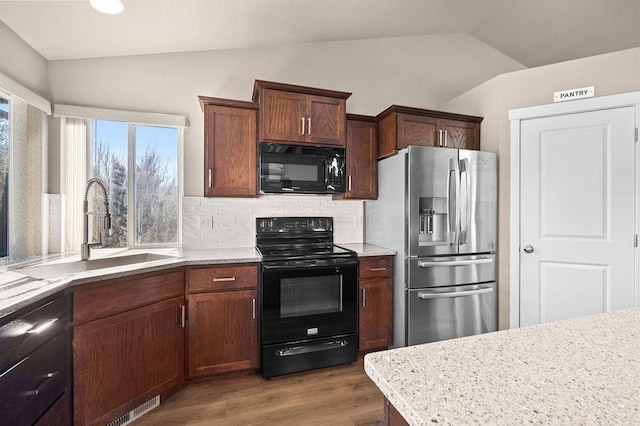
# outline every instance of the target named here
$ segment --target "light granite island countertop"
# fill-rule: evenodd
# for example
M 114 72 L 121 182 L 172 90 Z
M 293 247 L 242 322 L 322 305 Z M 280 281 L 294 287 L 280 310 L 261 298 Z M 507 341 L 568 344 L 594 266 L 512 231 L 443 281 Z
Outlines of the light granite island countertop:
M 453 424 L 487 424 L 514 425 L 527 423 L 576 425 L 581 424 L 603 424 L 640 425 L 640 308 L 584 317 L 368 354 L 365 358 L 365 371 L 389 401 L 410 425 Z

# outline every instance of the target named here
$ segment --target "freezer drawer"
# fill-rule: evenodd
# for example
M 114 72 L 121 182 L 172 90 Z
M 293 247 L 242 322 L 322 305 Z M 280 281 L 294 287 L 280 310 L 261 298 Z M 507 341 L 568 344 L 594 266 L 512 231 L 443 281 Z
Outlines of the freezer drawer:
M 407 290 L 407 346 L 490 332 L 497 331 L 496 289 L 496 282 L 448 287 L 428 288 Z
M 410 258 L 406 260 L 408 273 L 407 280 L 407 288 L 439 287 L 495 281 L 496 273 L 495 254 L 485 254 L 483 255 L 449 256 L 444 257 Z

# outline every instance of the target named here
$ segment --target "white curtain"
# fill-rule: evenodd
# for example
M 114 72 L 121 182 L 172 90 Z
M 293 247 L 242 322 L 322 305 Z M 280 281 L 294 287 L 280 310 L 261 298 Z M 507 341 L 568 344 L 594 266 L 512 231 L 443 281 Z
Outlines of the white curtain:
M 64 218 L 64 234 L 65 242 L 64 251 L 79 251 L 82 235 L 82 203 L 84 196 L 84 184 L 86 180 L 86 152 L 90 126 L 85 119 L 63 118 L 63 153 L 62 158 L 63 164 L 62 171 L 65 200 L 64 207 L 65 211 Z
M 11 129 L 12 135 L 12 142 L 10 147 L 9 190 L 9 255 L 12 260 L 20 260 L 30 256 L 42 254 L 42 231 L 43 227 L 42 206 L 42 195 L 45 191 L 43 175 L 43 151 L 46 144 L 47 125 L 45 113 L 37 108 L 17 97 L 13 97 L 12 103 L 13 121 Z

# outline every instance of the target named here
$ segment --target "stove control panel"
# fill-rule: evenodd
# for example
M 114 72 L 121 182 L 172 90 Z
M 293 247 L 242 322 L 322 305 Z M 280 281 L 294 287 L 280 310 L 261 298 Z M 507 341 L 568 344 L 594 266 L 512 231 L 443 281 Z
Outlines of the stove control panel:
M 283 233 L 290 232 L 329 232 L 333 231 L 333 217 L 273 217 L 271 218 L 256 218 L 256 233 L 277 232 Z

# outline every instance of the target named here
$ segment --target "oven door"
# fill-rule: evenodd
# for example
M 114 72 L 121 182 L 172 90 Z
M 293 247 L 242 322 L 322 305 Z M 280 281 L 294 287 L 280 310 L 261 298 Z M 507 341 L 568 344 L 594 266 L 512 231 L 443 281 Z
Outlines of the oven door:
M 263 264 L 262 289 L 262 343 L 267 344 L 296 341 L 357 332 L 358 321 L 357 292 L 358 281 L 357 277 L 358 265 L 357 260 L 349 259 L 335 264 L 326 264 L 319 265 L 313 261 L 306 261 L 294 266 L 266 262 Z

